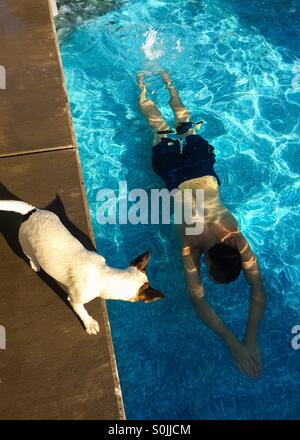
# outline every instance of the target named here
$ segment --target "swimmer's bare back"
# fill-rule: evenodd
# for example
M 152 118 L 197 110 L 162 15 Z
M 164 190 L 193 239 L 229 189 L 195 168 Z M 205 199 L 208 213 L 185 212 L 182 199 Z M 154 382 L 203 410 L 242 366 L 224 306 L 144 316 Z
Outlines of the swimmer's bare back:
M 234 240 L 240 233 L 236 219 L 223 204 L 220 198 L 219 186 L 218 185 L 215 178 L 211 176 L 206 176 L 194 179 L 182 183 L 179 188 L 182 192 L 186 189 L 191 189 L 193 190 L 200 189 L 204 191 L 204 228 L 202 233 L 197 235 L 187 235 L 186 230 L 187 224 L 176 225 L 176 229 L 179 240 L 181 244 L 182 248 L 188 246 L 192 249 L 196 249 L 201 252 L 205 252 L 215 244 L 222 242 L 234 246 Z

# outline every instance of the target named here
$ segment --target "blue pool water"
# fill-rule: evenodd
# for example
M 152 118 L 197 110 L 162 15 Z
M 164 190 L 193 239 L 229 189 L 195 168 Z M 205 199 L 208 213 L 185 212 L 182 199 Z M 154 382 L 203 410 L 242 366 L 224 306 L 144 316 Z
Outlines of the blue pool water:
M 125 267 L 134 256 L 148 249 L 153 253 L 149 273 L 152 284 L 165 292 L 167 299 L 150 304 L 110 302 L 108 307 L 127 418 L 236 419 L 300 419 L 300 351 L 291 348 L 291 328 L 300 322 L 299 269 L 299 183 L 300 34 L 300 9 L 298 0 L 272 0 L 244 2 L 237 0 L 194 1 L 182 0 L 133 0 L 125 2 L 111 12 L 82 24 L 61 44 L 62 57 L 92 220 L 98 249 L 112 266 Z M 217 171 L 222 180 L 221 194 L 226 205 L 238 219 L 242 230 L 260 259 L 269 301 L 260 334 L 264 371 L 261 379 L 253 381 L 239 374 L 226 346 L 196 318 L 185 288 L 174 230 L 169 225 L 99 225 L 96 219 L 98 190 L 103 187 L 117 190 L 119 180 L 127 180 L 129 188 L 144 188 L 149 190 L 163 185 L 151 169 L 151 150 L 152 134 L 138 109 L 137 101 L 136 72 L 143 70 L 154 72 L 163 68 L 168 69 L 193 119 L 203 118 L 206 122 L 201 133 L 215 146 L 217 154 Z M 242 339 L 247 315 L 248 288 L 243 278 L 228 286 L 216 285 L 209 281 L 203 271 L 208 300 L 237 335 Z M 147 77 L 149 88 L 168 121 L 172 121 L 167 92 L 157 74 Z

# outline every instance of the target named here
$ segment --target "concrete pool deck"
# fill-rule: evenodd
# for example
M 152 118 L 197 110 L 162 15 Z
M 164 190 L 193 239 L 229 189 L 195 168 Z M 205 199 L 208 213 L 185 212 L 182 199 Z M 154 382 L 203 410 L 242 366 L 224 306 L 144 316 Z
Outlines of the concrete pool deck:
M 101 331 L 99 336 L 88 336 L 77 318 L 67 304 L 65 292 L 44 273 L 36 275 L 24 259 L 17 238 L 20 216 L 12 213 L 0 213 L 0 249 L 1 253 L 0 274 L 0 324 L 6 333 L 6 349 L 0 349 L 0 419 L 121 419 L 125 418 L 106 307 L 104 302 L 94 301 L 86 307 L 100 323 Z M 78 155 L 65 88 L 53 21 L 47 0 L 2 0 L 0 6 L 0 65 L 4 66 L 6 89 L 0 89 L 0 199 L 21 198 L 40 208 L 49 206 L 60 215 L 62 220 L 87 247 L 93 248 L 93 236 L 90 224 Z

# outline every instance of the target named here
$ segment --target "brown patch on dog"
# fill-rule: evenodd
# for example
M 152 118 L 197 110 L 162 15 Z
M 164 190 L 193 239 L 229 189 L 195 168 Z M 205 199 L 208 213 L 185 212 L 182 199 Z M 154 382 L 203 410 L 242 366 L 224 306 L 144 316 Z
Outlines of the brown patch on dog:
M 140 255 L 132 261 L 130 265 L 135 267 L 142 272 L 145 272 L 147 266 L 149 262 L 150 257 L 150 253 L 151 252 L 147 251 L 146 252 Z
M 146 303 L 155 301 L 161 299 L 165 298 L 165 295 L 160 291 L 156 289 L 153 289 L 147 281 L 140 289 L 138 295 L 138 300 L 143 301 Z

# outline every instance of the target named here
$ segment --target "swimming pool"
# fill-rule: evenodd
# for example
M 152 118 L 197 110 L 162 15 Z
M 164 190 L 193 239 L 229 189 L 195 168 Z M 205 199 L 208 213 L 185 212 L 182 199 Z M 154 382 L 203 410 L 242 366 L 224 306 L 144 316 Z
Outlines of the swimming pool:
M 98 249 L 112 265 L 124 267 L 140 252 L 151 249 L 150 280 L 165 293 L 167 299 L 151 304 L 109 302 L 108 307 L 127 418 L 132 419 L 300 419 L 300 351 L 291 348 L 291 328 L 300 322 L 299 269 L 299 184 L 300 28 L 300 9 L 296 1 L 256 0 L 246 5 L 237 0 L 193 1 L 134 0 L 121 2 L 118 9 L 82 24 L 66 39 L 61 42 L 62 57 L 89 205 Z M 120 179 L 128 182 L 128 188 L 160 188 L 163 184 L 151 169 L 151 150 L 152 134 L 138 109 L 137 100 L 136 72 L 143 70 L 153 72 L 167 68 L 194 120 L 205 119 L 205 124 L 201 132 L 216 148 L 217 158 L 216 169 L 222 180 L 221 192 L 225 204 L 237 218 L 244 234 L 259 257 L 269 298 L 268 308 L 260 332 L 264 369 L 263 377 L 255 382 L 239 374 L 226 347 L 196 317 L 185 288 L 174 231 L 170 225 L 99 225 L 96 219 L 98 190 L 103 187 L 117 190 Z M 248 288 L 242 277 L 229 286 L 213 285 L 203 272 L 209 302 L 240 338 L 243 334 L 247 313 Z M 171 121 L 167 92 L 158 75 L 147 76 L 147 82 L 166 118 Z

